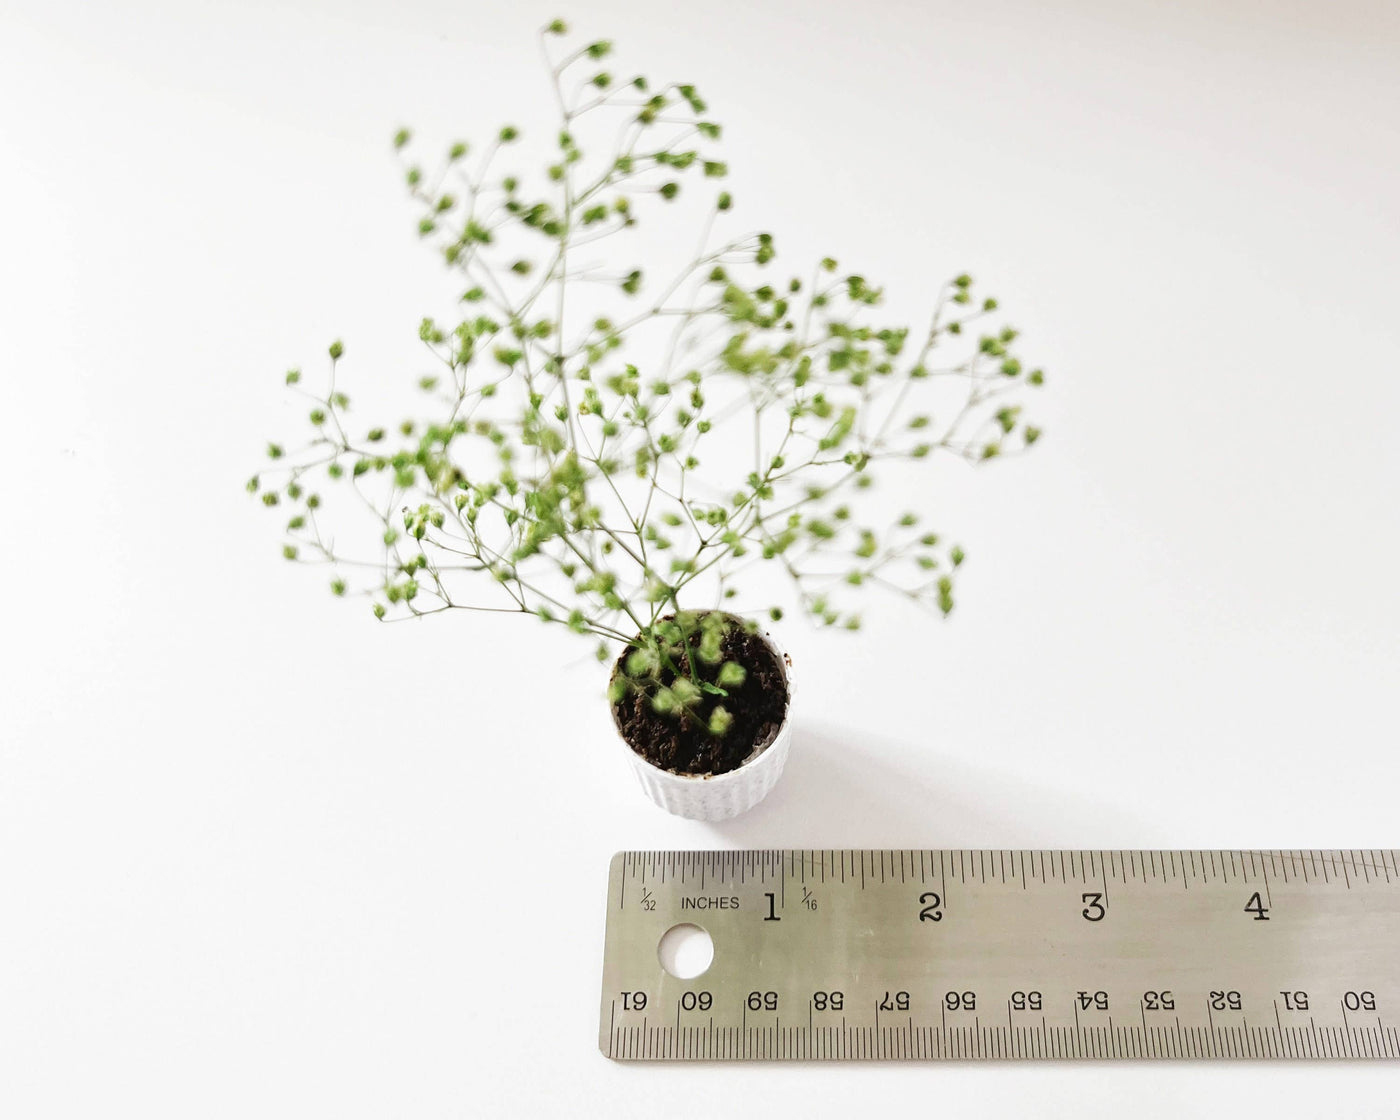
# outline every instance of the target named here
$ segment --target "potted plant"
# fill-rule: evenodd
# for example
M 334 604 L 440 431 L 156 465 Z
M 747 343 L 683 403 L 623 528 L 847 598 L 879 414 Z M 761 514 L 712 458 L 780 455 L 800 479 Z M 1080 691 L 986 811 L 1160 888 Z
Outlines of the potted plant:
M 423 319 L 422 404 L 400 423 L 360 422 L 343 390 L 344 345 L 332 343 L 327 384 L 311 392 L 297 369 L 285 381 L 307 397 L 312 436 L 298 451 L 270 443 L 268 465 L 247 487 L 287 517 L 286 559 L 331 566 L 333 594 L 365 596 L 383 621 L 471 609 L 528 614 L 596 641 L 616 725 L 645 790 L 659 805 L 686 816 L 716 819 L 748 809 L 766 794 L 782 770 L 791 734 L 792 663 L 758 623 L 783 617 L 772 573 L 805 613 L 822 625 L 858 629 L 855 598 L 877 587 L 947 614 L 962 553 L 925 527 L 919 511 L 883 510 L 869 491 L 878 469 L 947 454 L 978 464 L 1029 447 L 1040 433 L 1022 419 L 1019 392 L 1044 380 L 1014 354 L 1017 334 L 963 274 L 940 287 L 926 327 L 878 323 L 882 289 L 824 258 L 802 276 L 777 277 L 772 235 L 717 236 L 734 208 L 718 149 L 722 131 L 694 86 L 620 77 L 608 68 L 609 42 L 548 50 L 566 28 L 557 20 L 543 32 L 558 112 L 542 176 L 528 177 L 512 160 L 522 133 L 507 125 L 479 150 L 454 142 L 431 172 L 410 158 L 410 133 L 394 137 L 412 196 L 422 209 L 417 228 L 458 283 L 459 306 L 449 321 Z M 636 233 L 667 212 L 689 228 L 642 240 Z M 353 528 L 372 528 L 371 547 L 357 551 L 346 539 Z

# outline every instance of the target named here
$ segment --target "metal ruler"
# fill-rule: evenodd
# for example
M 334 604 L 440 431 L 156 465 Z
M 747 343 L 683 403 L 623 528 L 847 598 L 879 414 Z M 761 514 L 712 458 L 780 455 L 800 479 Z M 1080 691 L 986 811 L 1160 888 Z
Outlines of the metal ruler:
M 1367 1059 L 1400 1057 L 1400 877 L 1396 851 L 1124 851 L 830 850 L 618 853 L 610 870 L 600 1032 L 602 1053 L 618 1060 L 1042 1059 Z M 715 952 L 709 969 L 691 981 L 673 978 L 660 965 L 657 946 L 666 930 L 686 922 L 709 932 Z

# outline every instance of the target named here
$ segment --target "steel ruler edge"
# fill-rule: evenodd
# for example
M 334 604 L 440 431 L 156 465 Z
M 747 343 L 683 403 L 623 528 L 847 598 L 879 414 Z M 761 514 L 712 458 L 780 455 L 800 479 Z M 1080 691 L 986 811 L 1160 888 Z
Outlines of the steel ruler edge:
M 1394 1059 L 1400 1056 L 1400 878 L 1396 850 L 843 850 L 619 851 L 610 866 L 599 1041 L 603 1055 L 616 1060 Z M 661 966 L 657 947 L 665 931 L 683 922 L 701 926 L 713 938 L 714 961 L 694 980 L 672 978 Z

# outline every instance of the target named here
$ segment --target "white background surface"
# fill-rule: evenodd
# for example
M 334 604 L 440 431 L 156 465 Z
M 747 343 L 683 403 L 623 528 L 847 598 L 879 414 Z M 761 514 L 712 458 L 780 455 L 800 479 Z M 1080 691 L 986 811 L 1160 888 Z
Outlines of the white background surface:
M 1377 1067 L 1118 1066 L 618 1068 L 594 1048 L 607 857 L 618 847 L 847 846 L 1387 846 L 1396 844 L 1400 363 L 1400 19 L 1389 4 L 905 3 L 505 4 L 49 4 L 0 2 L 0 394 L 6 523 L 0 692 L 0 1112 L 9 1117 L 452 1117 L 482 1115 L 852 1116 L 878 1110 L 966 1115 L 1393 1114 L 1396 1071 Z M 451 284 L 419 245 L 386 139 L 401 122 L 442 143 L 547 113 L 532 33 L 555 13 L 619 43 L 619 65 L 698 84 L 724 125 L 739 213 L 797 264 L 829 252 L 880 281 L 912 315 L 937 280 L 967 268 L 999 296 L 1052 376 L 1038 409 L 1049 435 L 1031 458 L 979 473 L 944 468 L 917 500 L 970 550 L 957 613 L 947 625 L 877 604 L 858 639 L 784 624 L 804 690 L 789 773 L 768 804 L 722 827 L 671 820 L 640 799 L 616 751 L 589 648 L 530 623 L 452 617 L 387 628 L 325 593 L 321 574 L 284 565 L 276 523 L 241 491 L 265 441 L 300 423 L 280 375 L 345 335 L 362 378 L 416 373 L 418 319 L 452 299 Z

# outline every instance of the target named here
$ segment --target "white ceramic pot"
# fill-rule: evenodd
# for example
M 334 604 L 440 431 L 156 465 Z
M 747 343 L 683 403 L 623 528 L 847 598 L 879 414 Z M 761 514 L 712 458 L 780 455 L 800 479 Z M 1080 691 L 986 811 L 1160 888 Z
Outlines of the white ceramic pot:
M 781 775 L 790 749 L 794 692 L 791 660 L 769 633 L 760 631 L 782 669 L 788 693 L 787 709 L 780 727 L 768 743 L 759 745 L 745 762 L 732 771 L 716 775 L 681 775 L 655 766 L 635 752 L 618 731 L 618 739 L 645 793 L 658 806 L 675 815 L 696 820 L 717 821 L 734 817 L 754 807 L 769 793 Z

